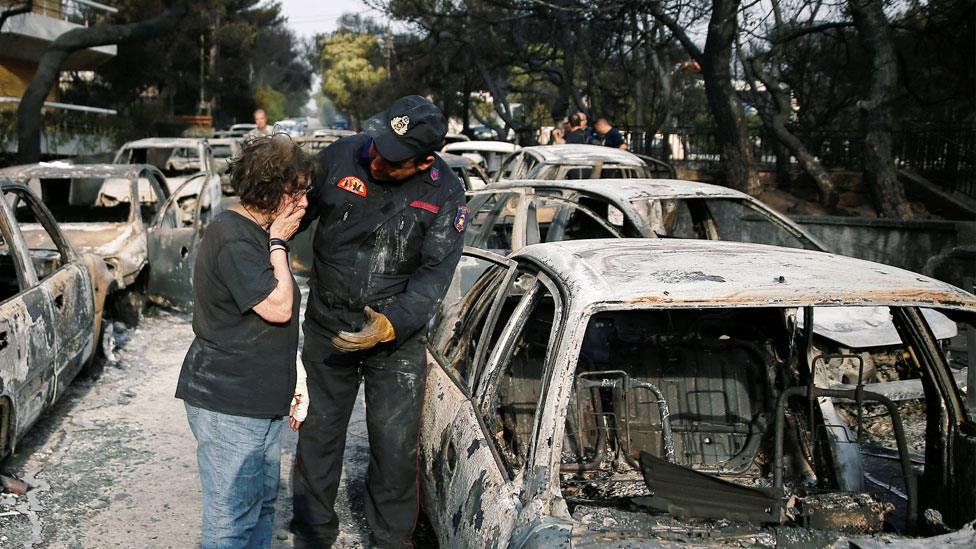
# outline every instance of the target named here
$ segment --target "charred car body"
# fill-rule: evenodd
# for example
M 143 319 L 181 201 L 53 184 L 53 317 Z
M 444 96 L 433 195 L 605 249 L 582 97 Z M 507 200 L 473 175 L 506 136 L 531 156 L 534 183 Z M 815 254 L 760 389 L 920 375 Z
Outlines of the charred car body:
M 648 157 L 641 158 L 627 151 L 595 145 L 566 144 L 562 145 L 545 145 L 524 147 L 508 157 L 494 175 L 495 181 L 531 179 L 546 180 L 610 179 L 637 178 L 675 178 L 675 172 L 672 166 L 662 161 Z
M 919 307 L 939 308 L 972 326 L 976 297 L 954 287 L 895 268 L 826 253 L 741 243 L 626 239 L 577 241 L 529 246 L 507 258 L 469 248 L 465 253 L 488 267 L 461 301 L 441 311 L 432 331 L 421 447 L 424 506 L 443 546 L 631 546 L 635 543 L 829 544 L 843 537 L 864 536 L 868 540 L 939 533 L 976 519 L 976 425 L 959 392 L 945 354 L 925 322 Z M 798 318 L 832 306 L 888 308 L 897 333 L 924 391 L 924 415 L 916 441 L 906 439 L 902 407 L 860 383 L 849 389 L 832 388 L 826 374 L 836 361 Z M 874 444 L 860 431 L 869 410 L 891 426 L 888 437 Z M 857 411 L 845 420 L 834 407 L 841 399 Z M 836 272 L 864 272 L 857 280 L 836 280 Z M 971 528 L 954 534 L 973 544 L 976 534 Z
M 55 163 L 43 163 L 0 170 L 0 175 L 22 182 L 41 198 L 70 242 L 78 249 L 101 257 L 112 271 L 113 277 L 109 299 L 111 312 L 118 319 L 131 324 L 136 323 L 146 295 L 154 301 L 182 308 L 188 305 L 192 297 L 190 276 L 197 242 L 210 218 L 222 207 L 219 181 L 204 173 L 192 176 L 171 196 L 162 175 L 154 166 L 108 164 L 74 165 Z M 44 234 L 29 208 L 15 207 L 17 217 L 27 239 L 44 238 Z
M 93 358 L 97 345 L 104 301 L 112 276 L 102 259 L 90 254 L 80 253 L 71 245 L 41 201 L 24 185 L 4 180 L 0 185 L 4 198 L 0 203 L 0 292 L 0 449 L 0 459 L 13 452 L 17 442 L 43 411 L 60 396 L 81 368 Z M 28 239 L 17 220 L 15 210 L 29 208 L 38 224 Z
M 160 170 L 165 177 L 170 193 L 174 193 L 192 176 L 203 174 L 219 183 L 220 175 L 208 140 L 200 138 L 147 138 L 125 143 L 116 154 L 114 164 L 149 164 Z
M 503 181 L 467 195 L 472 217 L 465 235 L 466 245 L 506 254 L 532 243 L 598 238 L 642 237 L 660 239 L 729 240 L 829 252 L 825 246 L 793 221 L 769 208 L 755 198 L 730 188 L 685 180 L 628 179 L 624 180 L 525 181 Z M 858 349 L 866 363 L 869 378 L 878 373 L 869 350 L 890 358 L 897 350 L 899 341 L 886 308 L 832 308 L 815 319 L 817 333 L 830 338 L 847 355 Z M 925 317 L 941 341 L 956 336 L 956 325 L 938 312 L 926 310 Z M 462 262 L 463 277 L 453 294 L 468 288 L 473 279 L 468 262 Z M 843 370 L 847 373 L 836 381 L 849 380 L 853 361 L 848 360 Z
M 463 156 L 472 160 L 481 166 L 484 171 L 491 177 L 498 173 L 504 160 L 511 155 L 519 151 L 521 147 L 515 144 L 502 141 L 461 141 L 452 143 L 446 143 L 440 152 Z

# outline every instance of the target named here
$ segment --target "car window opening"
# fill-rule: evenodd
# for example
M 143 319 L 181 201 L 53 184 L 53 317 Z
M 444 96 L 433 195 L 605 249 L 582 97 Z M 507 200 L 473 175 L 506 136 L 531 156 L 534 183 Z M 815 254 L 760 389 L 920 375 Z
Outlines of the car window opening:
M 679 522 L 685 526 L 718 519 L 720 529 L 745 522 L 792 525 L 860 533 L 906 532 L 909 488 L 899 462 L 910 459 L 913 479 L 924 479 L 926 448 L 939 427 L 926 420 L 925 398 L 896 401 L 894 411 L 877 402 L 827 401 L 829 405 L 813 406 L 805 395 L 811 377 L 804 356 L 806 347 L 795 309 L 742 309 L 723 310 L 613 311 L 591 316 L 584 336 L 567 411 L 561 451 L 560 488 L 574 518 L 585 523 L 639 523 L 657 530 Z M 829 357 L 815 366 L 814 386 L 844 390 L 863 382 L 867 391 L 883 389 L 882 382 L 918 380 L 922 373 L 913 351 L 900 343 L 879 349 L 848 349 L 818 335 L 811 340 L 810 355 Z M 502 423 L 501 439 L 514 441 L 509 450 L 517 455 L 522 438 L 532 431 L 531 414 L 522 411 L 537 394 L 536 370 L 525 369 Z M 784 499 L 775 486 L 777 401 L 787 387 L 803 387 L 803 395 L 784 399 L 782 449 L 785 494 L 795 496 L 786 507 L 775 506 Z M 852 454 L 863 467 L 863 478 L 851 478 L 840 462 Z M 893 412 L 909 427 L 902 448 L 893 431 Z M 851 355 L 871 364 L 864 370 Z M 549 334 L 543 329 L 526 334 Z
M 2 242 L 0 242 L 0 303 L 16 295 L 22 290 L 16 264 L 12 256 L 12 252 L 10 244 L 12 236 L 10 234 L 6 224 L 0 219 L 0 237 L 2 237 Z
M 55 273 L 68 261 L 67 251 L 61 248 L 53 238 L 51 230 L 46 221 L 42 222 L 40 208 L 33 198 L 24 193 L 17 191 L 7 191 L 4 199 L 13 207 L 18 223 L 32 223 L 33 225 L 21 227 L 25 243 L 38 280 L 43 280 Z M 16 277 L 16 272 L 13 268 L 13 263 L 8 250 L 4 262 L 10 262 L 10 273 Z
M 493 414 L 486 419 L 489 431 L 510 474 L 515 475 L 525 467 L 532 436 L 536 411 L 542 394 L 547 352 L 556 314 L 555 301 L 545 286 L 538 284 L 523 298 L 530 299 L 530 312 L 500 368 L 493 394 Z

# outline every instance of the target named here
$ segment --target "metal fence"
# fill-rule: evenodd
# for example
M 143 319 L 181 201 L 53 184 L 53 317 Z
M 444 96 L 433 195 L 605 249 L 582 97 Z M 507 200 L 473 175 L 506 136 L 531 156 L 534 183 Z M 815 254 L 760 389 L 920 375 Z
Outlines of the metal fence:
M 949 192 L 959 192 L 976 200 L 976 129 L 948 129 L 910 123 L 906 123 L 894 136 L 894 153 L 898 167 L 909 168 L 931 180 Z M 622 131 L 632 151 L 676 162 L 695 164 L 720 162 L 720 151 L 714 131 L 700 128 L 678 128 L 668 135 L 660 133 L 653 134 L 640 129 L 630 129 Z M 859 171 L 863 170 L 863 133 L 850 131 L 836 131 L 802 135 L 798 136 L 826 169 Z M 762 167 L 773 169 L 776 163 L 778 142 L 762 126 L 749 129 L 749 136 L 755 157 Z M 793 169 L 799 169 L 798 162 L 784 151 Z

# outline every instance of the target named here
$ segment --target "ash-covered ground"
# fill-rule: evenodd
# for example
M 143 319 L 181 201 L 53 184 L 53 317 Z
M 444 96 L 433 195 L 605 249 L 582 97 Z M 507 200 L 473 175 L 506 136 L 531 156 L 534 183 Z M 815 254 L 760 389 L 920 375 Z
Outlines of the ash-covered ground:
M 150 308 L 136 329 L 116 330 L 114 360 L 103 363 L 101 374 L 82 374 L 55 405 L 46 412 L 17 448 L 17 453 L 0 464 L 0 472 L 26 481 L 34 487 L 25 497 L 0 492 L 0 548 L 29 547 L 190 547 L 199 545 L 201 495 L 195 454 L 196 444 L 188 427 L 182 402 L 173 397 L 184 354 L 193 338 L 189 315 Z M 350 424 L 338 504 L 343 528 L 337 547 L 360 547 L 366 545 L 367 535 L 363 496 L 368 451 L 362 390 Z M 291 516 L 291 466 L 298 434 L 284 429 L 281 479 L 276 518 L 275 547 L 293 546 L 287 526 Z M 303 297 L 308 295 L 303 283 Z

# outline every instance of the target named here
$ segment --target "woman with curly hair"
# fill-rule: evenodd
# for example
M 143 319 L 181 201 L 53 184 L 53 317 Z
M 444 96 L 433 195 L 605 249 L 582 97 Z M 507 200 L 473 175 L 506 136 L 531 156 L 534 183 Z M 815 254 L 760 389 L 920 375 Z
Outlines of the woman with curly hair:
M 285 415 L 295 430 L 303 418 L 295 406 L 296 385 L 304 382 L 304 372 L 295 373 L 299 331 L 300 292 L 289 268 L 287 241 L 295 234 L 306 207 L 312 163 L 287 136 L 278 135 L 245 141 L 241 154 L 231 165 L 231 182 L 241 202 L 216 216 L 203 235 L 193 274 L 194 307 L 192 324 L 195 337 L 184 360 L 175 396 L 184 401 L 189 423 L 198 444 L 197 455 L 203 494 L 202 547 L 270 547 L 280 468 L 280 435 Z

